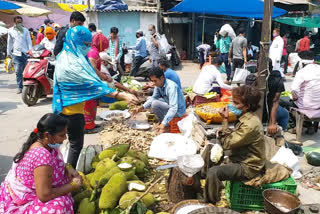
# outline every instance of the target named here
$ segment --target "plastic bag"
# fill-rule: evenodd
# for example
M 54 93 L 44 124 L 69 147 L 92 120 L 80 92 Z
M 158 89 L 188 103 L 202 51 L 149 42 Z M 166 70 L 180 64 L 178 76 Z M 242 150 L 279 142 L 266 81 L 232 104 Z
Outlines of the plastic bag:
M 63 144 L 59 147 L 60 152 L 62 155 L 64 162 L 67 163 L 68 153 L 69 155 L 70 143 L 68 142 Z
M 296 179 L 300 178 L 302 176 L 299 170 L 300 170 L 300 166 L 298 157 L 293 154 L 292 150 L 288 149 L 283 146 L 282 146 L 275 155 L 270 161 L 272 163 L 277 163 L 289 168 L 293 170 L 292 176 Z
M 92 171 L 92 167 L 91 162 L 92 164 L 92 159 L 103 150 L 103 146 L 101 145 L 90 145 L 87 147 L 82 149 L 77 163 L 76 170 L 80 171 L 86 174 L 90 173 Z
M 197 150 L 197 145 L 193 140 L 189 139 L 186 137 L 179 134 L 164 133 L 164 134 L 159 135 L 153 139 L 148 156 L 152 158 L 156 158 L 168 161 L 175 161 L 177 160 L 179 156 L 189 155 L 193 155 L 196 154 Z
M 236 68 L 235 73 L 233 79 L 234 82 L 241 83 L 245 83 L 245 81 L 247 77 L 250 73 L 246 68 L 247 67 L 242 67 L 244 68 Z
M 6 57 L 6 59 L 4 60 L 6 72 L 9 74 L 11 74 L 15 72 L 13 64 L 13 61 L 11 57 Z
M 133 50 L 128 50 L 128 52 L 129 53 L 125 54 L 124 59 L 125 64 L 131 64 L 133 61 Z
M 226 33 L 228 33 L 228 35 L 231 39 L 232 41 L 236 36 L 236 35 L 232 27 L 230 26 L 232 25 L 226 24 L 222 26 L 219 32 L 220 35 L 225 36 Z
M 163 33 L 163 35 L 160 35 L 160 38 L 158 42 L 159 44 L 159 54 L 162 56 L 166 56 L 166 54 L 170 51 L 171 47 L 171 46 L 168 42 L 166 37 Z
M 194 120 L 195 121 L 197 120 L 194 114 L 195 113 L 192 113 L 190 114 L 186 117 L 183 119 L 179 121 L 178 122 L 177 124 L 182 135 L 188 138 L 191 138 L 192 134 Z
M 221 145 L 217 144 L 214 144 L 211 150 L 210 155 L 210 160 L 214 163 L 218 163 L 222 157 L 223 155 L 223 147 L 222 149 Z
M 186 176 L 191 177 L 197 173 L 202 169 L 204 165 L 204 161 L 200 154 L 196 154 L 194 155 L 189 155 L 179 156 L 178 159 L 177 163 L 179 168 Z

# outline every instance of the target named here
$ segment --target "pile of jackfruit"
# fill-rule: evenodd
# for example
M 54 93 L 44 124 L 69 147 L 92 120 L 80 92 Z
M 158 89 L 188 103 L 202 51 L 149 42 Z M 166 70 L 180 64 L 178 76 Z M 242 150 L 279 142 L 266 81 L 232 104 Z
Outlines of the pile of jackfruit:
M 119 144 L 102 151 L 102 152 L 93 158 L 92 165 L 94 171 L 86 175 L 80 172 L 84 182 L 83 188 L 72 193 L 74 200 L 74 208 L 78 214 L 130 214 L 134 213 L 143 214 L 152 214 L 152 210 L 148 210 L 156 201 L 155 197 L 150 193 L 147 194 L 140 200 L 136 203 L 138 198 L 146 191 L 147 186 L 143 181 L 148 173 L 149 169 L 148 156 L 141 152 L 130 150 L 130 144 Z M 128 208 L 138 206 L 138 212 Z

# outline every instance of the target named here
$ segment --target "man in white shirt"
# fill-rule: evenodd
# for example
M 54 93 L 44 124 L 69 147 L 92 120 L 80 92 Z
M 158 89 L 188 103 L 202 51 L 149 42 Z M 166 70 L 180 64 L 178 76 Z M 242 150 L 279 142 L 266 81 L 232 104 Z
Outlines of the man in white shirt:
M 277 28 L 273 30 L 273 36 L 274 40 L 273 40 L 269 50 L 269 57 L 272 61 L 274 71 L 275 70 L 280 70 L 280 64 L 283 52 L 284 44 L 284 42 L 280 35 L 280 32 Z
M 7 55 L 12 57 L 13 61 L 14 68 L 16 73 L 16 79 L 18 87 L 17 92 L 19 95 L 22 91 L 23 85 L 23 72 L 25 67 L 27 63 L 27 56 L 26 52 L 30 50 L 32 47 L 32 43 L 30 35 L 28 29 L 24 28 L 22 24 L 23 20 L 21 16 L 17 16 L 15 17 L 14 18 L 14 26 L 10 28 L 8 32 L 7 51 Z
M 231 90 L 233 87 L 224 83 L 224 81 L 219 70 L 218 70 L 222 63 L 222 61 L 218 58 L 214 58 L 212 61 L 212 65 L 210 65 L 204 66 L 195 83 L 193 87 L 193 91 L 198 94 L 202 95 L 211 91 L 213 88 L 212 84 L 216 82 L 219 86 L 220 87 L 229 90 Z

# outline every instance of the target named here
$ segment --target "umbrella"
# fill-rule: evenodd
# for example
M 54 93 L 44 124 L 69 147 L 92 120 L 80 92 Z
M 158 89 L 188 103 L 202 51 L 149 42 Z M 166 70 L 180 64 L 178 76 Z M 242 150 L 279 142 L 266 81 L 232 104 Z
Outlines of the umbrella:
M 14 14 L 26 16 L 31 17 L 35 17 L 47 15 L 53 13 L 49 10 L 48 10 L 32 6 L 30 6 L 26 4 L 20 3 L 15 3 L 21 8 L 14 10 L 0 10 L 3 12 L 9 14 Z
M 3 10 L 7 10 L 18 9 L 21 7 L 16 4 L 5 1 L 0 1 L 0 9 Z

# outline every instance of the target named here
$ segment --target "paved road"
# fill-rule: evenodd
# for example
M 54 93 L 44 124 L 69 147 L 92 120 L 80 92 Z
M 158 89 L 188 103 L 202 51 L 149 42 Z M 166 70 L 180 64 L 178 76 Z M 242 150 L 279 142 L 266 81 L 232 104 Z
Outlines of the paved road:
M 30 133 L 36 126 L 37 121 L 46 113 L 51 112 L 51 98 L 42 99 L 33 107 L 29 107 L 24 104 L 21 99 L 21 95 L 16 94 L 15 74 L 8 74 L 4 72 L 3 65 L 0 65 L 0 182 L 2 181 L 11 166 L 13 157 L 19 150 L 24 142 L 28 137 Z M 198 65 L 191 63 L 184 63 L 183 68 L 177 69 L 177 72 L 181 79 L 182 87 L 187 87 L 192 86 L 199 73 Z M 300 197 L 304 203 L 316 203 L 320 201 L 320 191 L 306 190 L 299 187 Z M 305 145 L 319 147 L 320 141 L 320 133 L 312 136 L 303 135 L 303 141 L 305 141 Z M 98 134 L 85 136 L 85 145 L 98 143 Z M 308 170 L 308 166 L 301 156 L 301 165 L 304 170 Z M 288 90 L 292 80 L 292 79 L 289 78 L 285 84 Z

